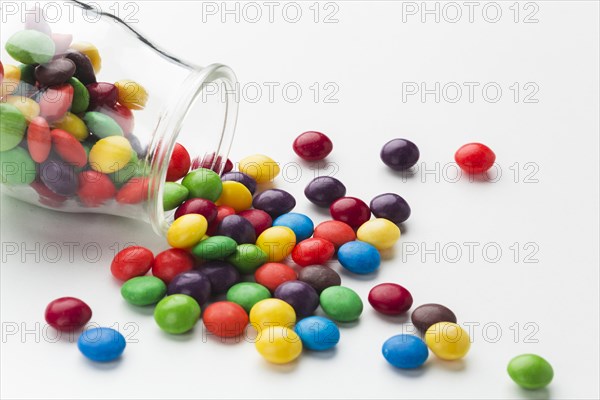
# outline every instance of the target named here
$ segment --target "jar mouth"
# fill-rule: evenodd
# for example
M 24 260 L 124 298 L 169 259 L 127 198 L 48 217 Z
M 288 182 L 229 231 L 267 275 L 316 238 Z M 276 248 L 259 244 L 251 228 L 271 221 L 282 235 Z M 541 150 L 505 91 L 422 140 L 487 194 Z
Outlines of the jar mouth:
M 217 136 L 217 148 L 212 149 L 212 159 L 213 169 L 220 174 L 224 163 L 217 163 L 218 160 L 227 160 L 233 139 L 237 120 L 238 103 L 234 91 L 237 80 L 233 71 L 224 64 L 213 64 L 203 68 L 194 68 L 181 85 L 177 98 L 172 100 L 161 113 L 148 154 L 151 161 L 151 168 L 148 185 L 148 202 L 150 222 L 155 232 L 161 236 L 165 235 L 171 223 L 168 218 L 173 214 L 164 211 L 163 196 L 169 162 L 184 122 L 196 103 L 202 98 L 201 94 L 211 85 L 218 85 L 221 89 L 219 99 L 222 103 L 222 121 L 220 131 L 210 133 Z

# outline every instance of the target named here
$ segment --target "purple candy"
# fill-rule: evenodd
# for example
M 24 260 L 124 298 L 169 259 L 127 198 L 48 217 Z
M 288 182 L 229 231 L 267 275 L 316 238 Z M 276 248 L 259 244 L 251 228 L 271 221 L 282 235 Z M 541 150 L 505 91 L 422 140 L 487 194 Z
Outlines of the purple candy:
M 319 296 L 312 286 L 304 282 L 296 280 L 281 283 L 274 292 L 274 297 L 282 300 L 291 305 L 294 309 L 298 320 L 311 315 L 316 310 L 319 305 Z
M 346 195 L 346 187 L 340 181 L 335 178 L 327 176 L 319 177 L 312 180 L 306 187 L 304 193 L 308 200 L 320 207 L 328 207 L 336 200 Z
M 78 180 L 74 170 L 71 166 L 61 161 L 50 159 L 41 164 L 40 169 L 40 177 L 43 183 L 54 193 L 64 196 L 71 196 L 75 194 L 78 188 Z
M 167 291 L 168 295 L 177 294 L 185 294 L 195 299 L 201 306 L 207 302 L 211 294 L 211 282 L 207 275 L 201 271 L 193 270 L 191 271 L 183 272 L 174 277 L 167 287 Z
M 212 290 L 212 295 L 217 295 L 225 293 L 234 285 L 240 282 L 240 275 L 237 269 L 232 265 L 223 261 L 210 261 L 201 265 L 200 271 L 206 275 L 210 281 Z
M 386 165 L 394 170 L 399 171 L 407 170 L 416 164 L 419 158 L 420 154 L 418 147 L 411 141 L 404 139 L 397 138 L 390 141 L 384 145 L 381 151 L 380 156 L 382 160 Z
M 255 180 L 249 176 L 243 173 L 239 172 L 229 172 L 222 175 L 221 180 L 224 181 L 235 181 L 241 183 L 249 190 L 251 194 L 254 194 L 256 190 L 257 184 Z
M 376 196 L 370 203 L 370 208 L 373 214 L 378 218 L 385 218 L 397 224 L 399 224 L 407 220 L 411 213 L 410 205 L 399 195 L 392 193 L 386 193 Z
M 296 202 L 293 196 L 289 193 L 283 190 L 277 189 L 269 189 L 262 192 L 255 196 L 253 202 L 253 207 L 265 211 L 274 219 L 281 215 L 288 213 L 296 206 Z
M 256 240 L 256 232 L 252 224 L 246 219 L 238 215 L 229 215 L 222 220 L 217 229 L 217 235 L 222 236 L 227 236 L 235 240 L 238 244 L 254 244 Z

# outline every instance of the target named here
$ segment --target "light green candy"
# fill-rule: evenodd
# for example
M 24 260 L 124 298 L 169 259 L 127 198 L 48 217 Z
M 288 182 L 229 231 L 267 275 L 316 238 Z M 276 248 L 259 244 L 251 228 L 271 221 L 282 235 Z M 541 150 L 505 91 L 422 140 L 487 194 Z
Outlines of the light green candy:
M 512 380 L 520 386 L 526 389 L 532 390 L 544 388 L 552 381 L 554 374 L 552 366 L 543 358 L 534 354 L 522 354 L 512 359 L 508 364 L 507 371 Z
M 27 185 L 32 183 L 35 179 L 36 174 L 35 163 L 31 158 L 28 152 L 24 149 L 20 147 L 16 147 L 10 150 L 0 152 L 0 181 L 5 184 L 12 185 Z
M 5 48 L 8 53 L 16 60 L 25 64 L 43 64 L 49 62 L 55 54 L 55 44 L 49 36 L 35 30 L 22 30 L 12 35 L 6 43 Z
M 225 236 L 213 236 L 202 241 L 192 249 L 192 254 L 204 260 L 221 260 L 227 257 L 236 251 L 237 243 L 232 238 Z
M 6 103 L 0 103 L 0 151 L 6 151 L 15 147 L 20 143 L 24 136 L 27 125 L 26 119 L 20 111 L 13 105 Z
M 183 185 L 188 188 L 191 198 L 201 198 L 209 200 L 213 202 L 217 201 L 221 194 L 223 189 L 222 182 L 219 175 L 214 172 L 214 171 L 202 168 L 199 168 L 187 174 L 182 181 Z
M 271 298 L 271 293 L 267 288 L 257 283 L 251 282 L 242 282 L 231 287 L 228 291 L 226 297 L 228 301 L 235 303 L 243 307 L 245 311 L 249 313 L 253 306 L 260 301 Z
M 74 91 L 73 99 L 70 112 L 76 114 L 81 113 L 86 111 L 89 105 L 89 99 L 90 101 L 89 93 L 85 86 L 76 78 L 72 76 L 67 82 L 73 87 Z
M 96 136 L 100 138 L 105 138 L 111 136 L 124 136 L 122 129 L 119 125 L 114 119 L 107 115 L 100 112 L 96 112 L 92 111 L 85 114 L 83 119 L 87 126 L 90 131 Z
M 166 284 L 159 278 L 152 276 L 143 276 L 130 279 L 123 284 L 121 288 L 121 296 L 129 303 L 138 306 L 144 306 L 154 304 L 158 302 L 166 295 L 167 289 Z
M 164 187 L 163 198 L 163 205 L 164 211 L 168 211 L 176 208 L 187 199 L 189 192 L 187 188 L 180 184 L 175 182 L 166 182 Z
M 257 246 L 252 244 L 244 244 L 237 246 L 236 250 L 232 255 L 227 258 L 227 261 L 236 267 L 241 274 L 249 274 L 254 273 L 257 268 L 267 262 L 268 258 L 268 254 Z

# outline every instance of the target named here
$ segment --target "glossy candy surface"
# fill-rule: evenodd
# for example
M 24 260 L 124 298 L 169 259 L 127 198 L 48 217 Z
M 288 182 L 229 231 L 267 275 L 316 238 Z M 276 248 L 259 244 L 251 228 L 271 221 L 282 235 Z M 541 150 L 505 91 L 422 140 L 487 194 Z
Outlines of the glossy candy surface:
M 42 117 L 35 117 L 30 123 L 27 129 L 27 144 L 30 155 L 33 160 L 38 163 L 44 162 L 48 157 L 50 153 L 52 145 L 51 142 L 51 138 L 49 126 L 46 120 Z M 2 115 L 3 119 L 4 115 Z
M 255 345 L 258 352 L 269 362 L 277 364 L 285 364 L 293 361 L 300 356 L 302 349 L 302 342 L 298 335 L 290 328 L 281 326 L 277 326 L 272 329 L 270 333 L 265 332 L 261 332 L 257 338 Z
M 256 195 L 253 200 L 252 204 L 255 209 L 262 210 L 269 214 L 272 218 L 276 218 L 281 215 L 289 212 L 296 206 L 296 201 L 290 193 L 280 189 L 268 189 Z
M 191 198 L 203 198 L 215 202 L 220 196 L 222 192 L 222 183 L 218 174 L 213 171 L 208 169 L 201 168 L 188 173 L 181 183 L 188 188 Z
M 337 286 L 341 285 L 341 279 L 338 273 L 332 269 L 328 267 L 320 265 L 312 265 L 301 269 L 298 273 L 298 280 L 305 282 L 312 286 L 319 294 L 325 289 L 332 286 Z
M 273 225 L 273 220 L 269 214 L 264 211 L 255 209 L 250 209 L 239 212 L 238 215 L 248 220 L 254 228 L 257 237 L 265 230 L 269 228 Z
M 199 305 L 192 297 L 182 294 L 175 294 L 166 297 L 159 302 L 156 307 L 154 313 L 155 320 L 161 329 L 170 334 L 181 334 L 190 331 L 199 319 L 201 310 Z
M 286 213 L 276 218 L 273 222 L 273 226 L 284 226 L 290 228 L 294 233 L 298 242 L 300 242 L 311 237 L 313 233 L 314 229 L 314 225 L 311 219 L 307 216 L 303 214 L 297 213 Z
M 363 310 L 363 303 L 359 296 L 352 289 L 342 286 L 332 286 L 322 291 L 320 297 L 320 305 L 324 312 L 332 319 L 339 322 L 351 322 L 357 320 L 360 316 Z
M 370 208 L 374 216 L 378 218 L 384 218 L 396 224 L 402 223 L 408 219 L 411 213 L 410 205 L 399 195 L 392 193 L 386 193 L 377 196 L 370 201 Z
M 371 212 L 368 206 L 360 199 L 352 197 L 342 197 L 330 205 L 330 213 L 333 219 L 347 224 L 354 229 L 358 229 L 359 227 L 370 219 Z
M 92 316 L 92 310 L 87 304 L 78 298 L 70 297 L 63 297 L 54 300 L 47 305 L 45 312 L 45 319 L 48 324 L 54 328 L 61 331 L 71 331 L 79 329 L 89 322 Z
M 203 321 L 206 328 L 209 332 L 219 337 L 235 337 L 241 335 L 247 327 L 249 320 L 247 312 L 239 305 L 233 302 L 225 301 L 210 304 L 204 311 L 203 316 Z
M 77 195 L 82 204 L 88 207 L 97 207 L 114 197 L 117 191 L 113 183 L 107 175 L 95 171 L 90 170 L 79 173 L 78 178 L 78 185 Z
M 311 316 L 298 321 L 295 327 L 295 331 L 299 336 L 301 338 L 304 348 L 315 351 L 323 351 L 328 350 L 336 346 L 340 339 L 340 331 L 336 324 L 332 321 L 326 318 L 319 316 Z
M 332 220 L 330 221 L 325 221 L 319 224 L 315 229 L 313 235 L 314 238 L 319 238 L 327 240 L 334 244 L 335 248 L 337 249 L 344 244 L 356 240 L 356 235 L 353 229 L 346 223 L 339 221 Z
M 268 260 L 272 262 L 277 262 L 281 261 L 290 255 L 296 243 L 296 238 L 294 232 L 289 228 L 281 226 L 276 227 L 272 227 L 265 230 L 256 240 L 256 245 L 264 251 L 268 256 Z
M 255 304 L 250 311 L 249 318 L 251 324 L 259 331 L 263 329 L 269 329 L 269 327 L 278 326 L 293 327 L 296 321 L 296 315 L 294 310 L 291 305 L 280 299 L 271 298 L 269 299 L 262 300 Z
M 296 138 L 293 143 L 293 151 L 301 158 L 308 161 L 315 161 L 322 160 L 330 154 L 333 149 L 333 143 L 325 134 L 314 131 L 309 131 L 303 133 Z
M 235 210 L 230 207 L 226 206 L 217 206 L 216 209 L 217 213 L 214 219 L 210 224 L 206 234 L 210 236 L 218 235 L 218 229 L 222 221 L 228 216 L 235 215 Z
M 117 87 L 111 83 L 103 82 L 96 82 L 87 85 L 86 88 L 88 91 L 90 99 L 89 100 L 89 108 L 93 110 L 104 107 L 111 107 L 115 105 L 117 101 L 119 94 Z
M 265 183 L 273 180 L 280 172 L 280 168 L 278 164 L 268 156 L 258 154 L 256 155 L 249 156 L 239 161 L 239 170 L 253 179 L 258 183 Z
M 206 218 L 199 214 L 187 214 L 176 219 L 167 231 L 167 240 L 170 246 L 175 248 L 186 249 L 190 248 L 199 243 L 206 232 L 208 226 Z
M 461 327 L 455 323 L 447 322 L 438 322 L 428 328 L 425 334 L 425 342 L 431 351 L 438 357 L 445 360 L 456 360 L 462 358 L 468 353 L 470 346 L 470 339 L 468 333 Z
M 382 283 L 372 288 L 369 293 L 368 300 L 372 307 L 378 312 L 389 315 L 399 315 L 409 310 L 413 303 L 413 298 L 409 291 L 400 285 L 393 283 Z
M 252 244 L 241 244 L 236 247 L 234 252 L 227 259 L 227 261 L 236 267 L 241 274 L 253 274 L 257 268 L 267 262 L 268 257 L 266 253 L 257 246 Z
M 226 181 L 222 183 L 222 191 L 220 196 L 215 203 L 218 206 L 228 206 L 232 208 L 237 212 L 246 210 L 252 206 L 253 200 L 251 192 L 241 183 L 233 181 Z
M 470 143 L 464 145 L 457 150 L 455 154 L 455 161 L 463 171 L 469 174 L 477 174 L 484 173 L 492 167 L 495 161 L 496 157 L 493 151 L 485 145 L 480 143 Z
M 297 280 L 297 273 L 290 267 L 285 264 L 271 262 L 263 265 L 255 271 L 255 278 L 256 282 L 268 288 L 272 293 L 276 290 L 278 286 L 287 281 Z
M 73 87 L 68 84 L 63 84 L 61 85 L 53 86 L 40 93 L 39 101 L 38 103 L 40 107 L 40 115 L 46 118 L 49 122 L 60 120 L 69 110 L 72 104 L 74 93 Z
M 377 249 L 373 246 L 367 243 L 358 241 L 352 241 L 341 246 L 338 251 L 338 260 L 343 267 L 349 271 L 358 274 L 366 274 L 374 272 L 380 267 L 381 257 Z
M 167 287 L 163 281 L 156 277 L 152 276 L 139 276 L 128 280 L 121 286 L 121 295 L 130 304 L 138 306 L 145 306 L 155 304 L 163 298 L 167 292 Z
M 227 181 L 231 181 L 238 182 L 242 184 L 249 190 L 252 195 L 256 192 L 257 182 L 251 177 L 247 175 L 240 172 L 227 172 L 222 175 L 220 179 L 224 182 Z
M 53 129 L 50 133 L 53 150 L 61 157 L 61 159 L 70 164 L 77 167 L 84 167 L 87 163 L 87 155 L 85 150 L 81 143 L 74 137 L 66 131 L 59 129 Z
M 418 147 L 412 142 L 406 139 L 401 139 L 397 138 L 390 141 L 384 145 L 381 151 L 380 156 L 383 162 L 389 167 L 394 170 L 399 171 L 407 170 L 413 166 L 418 162 L 420 155 Z
M 327 176 L 319 177 L 312 180 L 305 188 L 304 193 L 308 200 L 320 207 L 328 207 L 335 201 L 345 196 L 346 194 L 346 187 L 338 179 Z
M 173 248 L 164 251 L 156 255 L 152 268 L 152 274 L 160 279 L 167 284 L 172 281 L 173 278 L 181 273 L 191 270 L 194 266 L 194 260 L 191 254 L 185 250 Z
M 175 219 L 187 214 L 199 214 L 204 216 L 209 224 L 213 222 L 217 216 L 217 207 L 212 201 L 204 199 L 198 198 L 191 198 L 180 205 L 177 209 L 174 215 Z M 188 194 L 189 196 L 189 189 Z
M 235 267 L 228 263 L 223 261 L 210 261 L 203 264 L 200 270 L 203 273 L 207 276 L 211 283 L 211 291 L 212 295 L 218 295 L 226 293 L 231 287 L 239 282 L 241 278 L 239 273 Z
M 385 250 L 393 247 L 400 237 L 401 233 L 397 225 L 387 219 L 381 218 L 377 218 L 368 221 L 361 225 L 357 231 L 357 239 L 370 244 L 379 250 Z
M 128 164 L 131 159 L 132 152 L 132 148 L 129 141 L 125 138 L 120 136 L 111 136 L 99 140 L 92 147 L 89 154 L 89 162 L 92 169 L 104 173 L 113 173 L 122 169 Z
M 189 170 L 191 165 L 191 161 L 190 156 L 188 152 L 182 144 L 176 143 L 174 147 L 168 167 L 166 179 L 168 181 L 176 181 L 186 176 Z
M 301 319 L 310 315 L 316 310 L 319 305 L 319 296 L 313 287 L 306 283 L 298 280 L 293 280 L 291 281 L 287 281 L 279 285 L 274 292 L 274 297 L 284 301 L 293 307 L 298 319 Z
M 28 29 L 17 32 L 8 38 L 5 44 L 5 49 L 10 56 L 16 60 L 24 64 L 43 64 L 49 62 L 54 55 L 55 49 L 55 45 L 49 36 L 35 30 Z
M 78 340 L 78 348 L 83 355 L 89 359 L 96 362 L 107 362 L 112 361 L 120 357 L 126 346 L 126 341 L 122 334 L 113 329 L 100 327 L 86 330 L 80 336 Z
M 239 244 L 253 244 L 256 240 L 256 235 L 255 230 L 251 223 L 246 219 L 238 215 L 227 215 L 220 223 L 217 229 L 217 235 L 230 237 Z
M 176 208 L 184 202 L 187 198 L 189 194 L 189 190 L 184 186 L 178 183 L 174 182 L 165 182 L 163 189 L 163 209 L 166 211 L 172 210 Z
M 411 321 L 416 328 L 423 332 L 427 331 L 429 327 L 439 322 L 449 322 L 456 323 L 457 319 L 455 315 L 451 310 L 444 306 L 439 304 L 430 303 L 428 304 L 424 304 L 414 309 L 411 315 Z
M 257 283 L 251 282 L 241 282 L 231 287 L 227 292 L 227 300 L 241 306 L 245 311 L 249 313 L 253 306 L 260 301 L 271 298 L 271 293 L 267 288 Z
M 96 137 L 105 138 L 113 136 L 124 136 L 123 128 L 110 116 L 102 112 L 90 111 L 83 116 L 83 119 L 89 129 Z
M 413 369 L 422 366 L 428 358 L 429 352 L 425 343 L 418 336 L 403 334 L 390 337 L 382 346 L 382 353 L 385 359 L 392 365 L 397 368 L 404 369 Z
M 236 241 L 229 237 L 225 236 L 213 236 L 199 242 L 192 250 L 192 253 L 197 257 L 204 260 L 221 260 L 231 255 L 236 251 L 237 247 Z
M 142 85 L 135 81 L 127 79 L 118 81 L 114 83 L 118 91 L 118 99 L 119 103 L 128 108 L 134 110 L 141 110 L 145 108 L 149 96 L 147 91 Z
M 552 366 L 543 358 L 534 354 L 522 354 L 511 359 L 507 367 L 507 371 L 512 380 L 520 386 L 526 389 L 533 390 L 543 388 L 550 384 L 554 376 L 554 372 Z
M 209 278 L 203 272 L 195 270 L 183 272 L 174 277 L 167 286 L 167 295 L 182 294 L 190 296 L 201 306 L 207 302 L 212 292 L 212 287 Z
M 303 267 L 311 265 L 324 264 L 332 258 L 335 252 L 335 249 L 333 244 L 327 240 L 319 238 L 309 238 L 298 243 L 294 248 L 291 255 L 295 263 Z
M 47 63 L 38 65 L 35 69 L 35 79 L 43 86 L 52 86 L 61 84 L 67 82 L 74 74 L 76 69 L 75 65 L 70 59 L 64 58 L 57 58 Z
M 138 276 L 143 276 L 151 269 L 154 262 L 154 255 L 149 249 L 139 246 L 130 246 L 120 251 L 114 258 L 111 264 L 111 272 L 114 277 L 120 280 L 125 281 Z

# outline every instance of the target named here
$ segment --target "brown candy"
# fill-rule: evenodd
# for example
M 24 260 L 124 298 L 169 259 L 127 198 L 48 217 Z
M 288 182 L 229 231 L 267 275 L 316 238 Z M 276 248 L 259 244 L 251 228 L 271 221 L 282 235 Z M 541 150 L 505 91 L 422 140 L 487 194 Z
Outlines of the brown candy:
M 315 265 L 311 266 L 308 266 L 301 269 L 298 274 L 298 280 L 306 283 L 313 287 L 319 294 L 328 287 L 341 285 L 341 279 L 338 273 L 332 269 L 328 267 L 320 265 Z
M 439 322 L 449 322 L 456 323 L 457 319 L 455 315 L 451 310 L 444 306 L 439 304 L 429 303 L 431 304 L 425 304 L 418 307 L 412 312 L 411 319 L 414 326 L 421 331 L 424 332 L 431 326 Z
M 68 50 L 66 54 L 65 53 L 65 58 L 70 59 L 76 65 L 75 77 L 85 85 L 97 82 L 96 81 L 95 73 L 91 62 L 89 58 L 81 52 L 73 50 Z
M 44 87 L 59 85 L 66 82 L 74 75 L 76 68 L 75 64 L 72 60 L 65 58 L 57 58 L 45 64 L 38 65 L 35 69 L 34 75 L 36 80 Z

